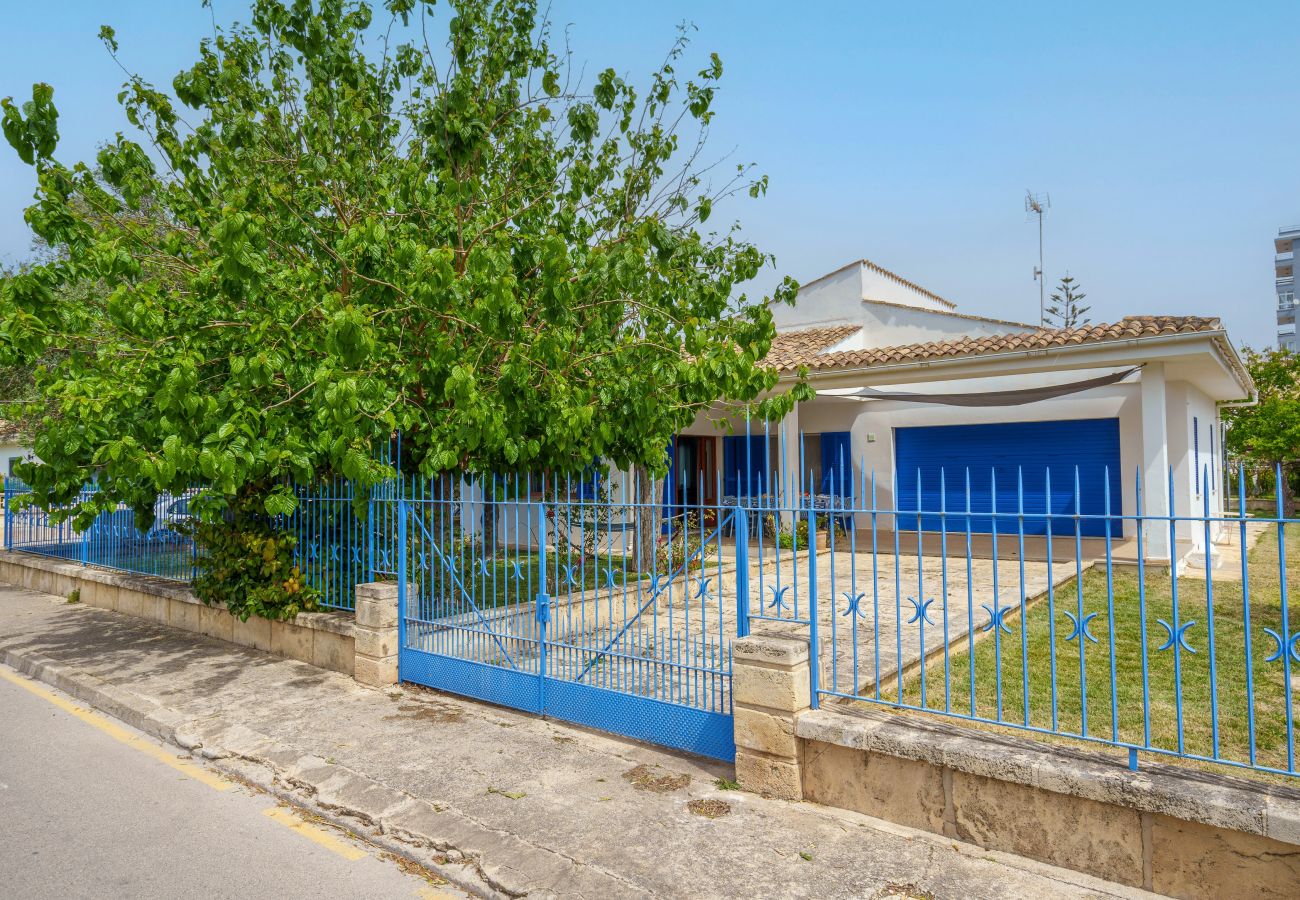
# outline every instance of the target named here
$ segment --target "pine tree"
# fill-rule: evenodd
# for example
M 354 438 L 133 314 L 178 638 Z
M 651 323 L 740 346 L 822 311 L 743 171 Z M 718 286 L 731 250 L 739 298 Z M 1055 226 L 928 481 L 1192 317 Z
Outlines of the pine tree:
M 1049 327 L 1071 328 L 1089 324 L 1091 320 L 1088 314 L 1091 307 L 1080 305 L 1087 295 L 1079 290 L 1079 284 L 1068 274 L 1061 279 L 1057 292 L 1051 294 L 1051 301 L 1046 311 L 1045 322 Z

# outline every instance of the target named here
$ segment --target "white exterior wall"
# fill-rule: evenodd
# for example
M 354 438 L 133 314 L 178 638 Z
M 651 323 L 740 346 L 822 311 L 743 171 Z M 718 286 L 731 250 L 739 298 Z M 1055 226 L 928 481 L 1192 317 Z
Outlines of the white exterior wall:
M 1222 474 L 1222 449 L 1218 444 L 1217 424 L 1218 414 L 1216 405 L 1210 397 L 1195 387 L 1184 383 L 1175 408 L 1174 397 L 1170 397 L 1171 460 L 1175 438 L 1172 431 L 1179 430 L 1179 444 L 1183 449 L 1182 464 L 1176 472 L 1178 515 L 1204 516 L 1207 499 L 1210 517 L 1221 517 L 1224 512 L 1224 488 Z M 1205 528 L 1198 523 L 1181 523 L 1180 538 L 1190 540 L 1197 551 L 1204 550 Z M 1224 523 L 1211 523 L 1210 538 L 1212 542 L 1219 538 Z M 1194 429 L 1199 429 L 1199 442 L 1194 436 Z
M 788 331 L 842 325 L 859 326 L 864 330 L 833 349 L 856 349 L 926 342 L 965 336 L 979 336 L 1028 331 L 1033 327 L 957 315 L 941 302 L 859 263 L 824 277 L 801 288 L 794 306 L 774 305 L 770 307 L 777 331 Z
M 908 308 L 868 302 L 862 304 L 863 347 L 886 347 L 966 337 L 979 337 L 1028 331 L 1032 329 L 955 315 L 938 311 Z
M 35 458 L 31 447 L 24 444 L 12 443 L 0 443 L 0 477 L 8 477 L 10 470 L 10 461 L 17 458 L 29 461 Z
M 850 324 L 861 325 L 862 283 L 860 266 L 851 266 L 800 288 L 794 307 L 775 303 L 770 308 L 777 331 Z
M 866 265 L 859 268 L 862 286 L 861 297 L 865 300 L 900 304 L 941 311 L 952 308 L 943 303 L 894 279 L 889 276 Z

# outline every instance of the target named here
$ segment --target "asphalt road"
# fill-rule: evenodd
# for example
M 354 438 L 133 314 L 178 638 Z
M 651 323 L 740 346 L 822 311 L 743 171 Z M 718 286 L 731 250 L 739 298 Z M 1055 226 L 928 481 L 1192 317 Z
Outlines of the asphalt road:
M 236 784 L 180 752 L 0 665 L 0 895 L 25 900 L 40 898 L 412 898 L 462 897 L 466 895 L 402 870 L 377 849 L 330 827 L 312 823 L 267 795 Z

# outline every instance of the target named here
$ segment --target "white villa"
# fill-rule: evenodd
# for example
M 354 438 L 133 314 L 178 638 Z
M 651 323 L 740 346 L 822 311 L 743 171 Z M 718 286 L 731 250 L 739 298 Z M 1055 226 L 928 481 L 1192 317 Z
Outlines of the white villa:
M 966 509 L 968 476 L 972 511 L 1014 512 L 1022 496 L 1026 512 L 1074 513 L 1076 505 L 1085 516 L 1105 513 L 1129 517 L 1137 514 L 1139 483 L 1143 513 L 1150 516 L 1220 514 L 1223 510 L 1223 447 L 1219 406 L 1250 401 L 1255 388 L 1219 319 L 1188 316 L 1132 316 L 1115 323 L 1056 329 L 959 313 L 953 303 L 865 259 L 803 284 L 794 307 L 773 307 L 779 334 L 767 358 L 780 369 L 786 386 L 805 368 L 818 396 L 772 427 L 719 404 L 676 438 L 666 504 L 708 504 L 766 492 L 792 496 L 845 493 L 851 480 L 856 505 L 869 505 L 873 475 L 879 508 L 918 509 L 928 511 Z M 1147 525 L 1146 551 L 1151 558 L 1170 558 L 1168 522 Z M 1203 546 L 1203 528 L 1179 523 L 1178 555 Z M 1107 523 L 1097 519 L 1083 521 L 1083 535 L 1100 536 Z M 973 531 L 992 531 L 992 518 L 974 516 Z M 1134 537 L 1136 523 L 1129 519 L 1113 537 Z M 920 529 L 938 530 L 937 516 L 925 516 Z M 1016 530 L 1015 520 L 1003 520 L 997 531 Z M 1041 520 L 1025 524 L 1028 532 L 1045 529 Z

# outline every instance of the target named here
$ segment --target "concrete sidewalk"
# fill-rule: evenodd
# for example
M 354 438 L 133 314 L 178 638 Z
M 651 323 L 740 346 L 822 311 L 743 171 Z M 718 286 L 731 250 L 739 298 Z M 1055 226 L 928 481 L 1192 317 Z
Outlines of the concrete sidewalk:
M 558 723 L 409 686 L 385 691 L 364 688 L 346 676 L 0 583 L 0 660 L 138 727 L 216 761 L 219 767 L 340 822 L 368 839 L 429 865 L 466 889 L 493 896 L 682 897 L 1130 897 L 1151 895 L 1094 878 L 838 810 L 721 789 L 716 782 L 732 775 L 728 767 Z

